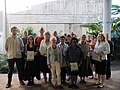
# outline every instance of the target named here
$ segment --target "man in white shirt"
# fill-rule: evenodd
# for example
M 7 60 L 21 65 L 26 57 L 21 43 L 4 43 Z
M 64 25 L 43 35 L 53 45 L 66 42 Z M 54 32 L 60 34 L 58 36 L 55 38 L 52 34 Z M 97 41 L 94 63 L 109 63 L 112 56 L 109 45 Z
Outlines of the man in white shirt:
M 21 85 L 25 85 L 26 84 L 22 81 L 23 79 L 23 70 L 22 65 L 23 67 L 22 62 L 23 62 L 21 58 L 22 58 L 21 53 L 23 49 L 23 45 L 24 47 L 22 40 L 18 37 L 17 36 L 17 29 L 18 31 L 17 27 L 12 27 L 11 30 L 12 36 L 8 37 L 5 44 L 5 49 L 8 55 L 8 61 L 7 59 L 8 63 L 8 70 L 9 68 L 8 73 L 8 82 L 6 86 L 6 88 L 12 87 L 11 86 L 12 77 L 14 69 L 14 66 L 15 62 L 18 70 L 18 74 L 19 80 Z

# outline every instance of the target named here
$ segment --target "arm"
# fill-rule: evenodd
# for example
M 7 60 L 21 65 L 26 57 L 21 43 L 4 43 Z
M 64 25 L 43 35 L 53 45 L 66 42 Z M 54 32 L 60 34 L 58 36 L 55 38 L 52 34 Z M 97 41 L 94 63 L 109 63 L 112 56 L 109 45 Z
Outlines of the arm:
M 5 43 L 5 49 L 8 53 L 8 40 L 9 42 L 8 38 Z
M 49 67 L 50 63 L 50 48 L 51 47 L 47 48 L 47 64 Z
M 46 54 L 44 53 L 45 51 L 44 50 L 43 43 L 44 43 L 42 39 L 40 46 L 39 51 L 41 55 L 42 55 Z

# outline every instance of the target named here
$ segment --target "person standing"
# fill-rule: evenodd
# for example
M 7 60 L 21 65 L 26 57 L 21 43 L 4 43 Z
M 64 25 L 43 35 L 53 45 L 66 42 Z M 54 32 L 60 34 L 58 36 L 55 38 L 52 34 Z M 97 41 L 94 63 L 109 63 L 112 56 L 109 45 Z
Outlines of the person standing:
M 113 55 L 113 45 L 112 41 L 109 40 L 109 36 L 107 32 L 105 39 L 106 37 L 106 40 L 109 44 L 110 48 L 110 52 L 111 53 L 107 54 L 107 60 L 108 58 L 107 62 L 106 73 L 106 78 L 107 80 L 110 79 L 111 75 L 111 62 Z
M 23 81 L 23 73 L 22 68 L 23 64 L 22 66 L 23 62 L 22 61 L 22 57 L 21 53 L 24 46 L 22 40 L 22 39 L 17 36 L 17 31 L 18 31 L 17 27 L 12 27 L 11 30 L 12 36 L 8 37 L 5 44 L 5 49 L 8 55 L 8 61 L 7 59 L 8 63 L 8 70 L 9 68 L 8 73 L 8 81 L 6 87 L 7 88 L 11 87 L 12 77 L 14 69 L 14 66 L 15 62 L 18 70 L 18 77 L 21 85 L 25 85 L 25 83 Z
M 86 40 L 86 35 L 82 35 L 81 40 L 82 41 L 78 44 L 81 46 L 83 53 L 84 58 L 82 62 L 82 64 L 79 68 L 79 76 L 81 77 L 81 81 L 79 82 L 84 82 L 82 83 L 86 84 L 85 77 L 91 76 L 92 75 L 92 71 L 90 63 L 90 46 L 88 42 Z
M 36 70 L 37 74 L 36 72 L 36 77 L 39 81 L 41 78 L 40 74 L 41 70 L 41 66 L 40 68 L 41 64 L 41 55 L 39 51 L 40 46 L 41 42 L 44 38 L 44 33 L 45 31 L 43 27 L 41 27 L 39 31 L 40 32 L 40 36 L 39 34 L 35 39 L 35 45 L 37 45 L 37 52 L 36 59 L 35 64 L 36 62 L 36 68 L 37 68 Z
M 23 62 L 22 66 L 23 65 L 22 67 L 24 72 L 25 68 L 25 56 L 26 58 L 25 52 L 25 48 L 27 44 L 28 38 L 28 31 L 24 31 L 24 37 L 23 35 L 22 39 L 24 46 L 22 53 L 22 58 Z M 24 78 L 25 81 L 25 76 Z M 23 73 L 25 74 L 25 72 Z M 24 76 L 26 75 L 24 75 L 22 75 Z
M 43 73 L 44 77 L 44 82 L 47 83 L 47 73 L 49 73 L 49 83 L 51 83 L 51 74 L 50 70 L 47 65 L 47 48 L 51 45 L 50 38 L 50 33 L 49 32 L 45 32 L 44 38 L 41 42 L 41 44 L 39 50 L 41 54 L 41 72 Z
M 66 37 L 62 36 L 60 38 L 60 42 L 61 43 L 57 44 L 57 48 L 58 47 L 61 49 L 62 53 L 62 57 L 61 70 L 61 80 L 62 84 L 64 84 L 66 79 L 66 75 L 67 71 L 66 70 L 67 64 L 65 60 L 65 57 L 68 46 L 65 42 L 65 38 Z
M 105 38 L 103 34 L 101 32 L 99 35 L 98 33 L 97 41 L 95 45 L 93 57 L 93 59 L 97 61 L 96 64 L 96 73 L 98 74 L 98 78 L 97 83 L 94 83 L 94 85 L 98 85 L 97 88 L 103 88 L 104 86 L 105 76 L 106 72 L 106 68 L 107 54 L 111 53 L 110 52 L 110 47 L 108 43 L 108 42 L 105 41 Z
M 25 49 L 25 53 L 27 57 L 26 59 L 25 72 L 25 79 L 28 80 L 27 86 L 34 85 L 34 78 L 36 74 L 36 69 L 38 68 L 35 68 L 36 64 L 35 63 L 36 57 L 35 57 L 37 53 L 36 48 L 37 50 L 37 46 L 35 45 L 34 44 L 34 40 L 33 36 L 30 35 L 28 38 L 28 44 L 27 44 Z
M 52 80 L 53 88 L 56 88 L 54 89 L 58 88 L 62 88 L 61 83 L 61 77 L 60 72 L 61 74 L 60 66 L 62 62 L 62 55 L 61 51 L 59 47 L 58 48 L 56 44 L 57 40 L 56 37 L 52 37 L 51 40 L 51 46 L 48 47 L 47 52 L 47 64 L 51 71 L 52 76 Z
M 69 65 L 70 69 L 69 74 L 70 72 L 71 78 L 71 83 L 69 87 L 72 88 L 78 88 L 77 84 L 76 86 L 77 79 L 77 75 L 78 77 L 79 71 L 78 66 L 81 66 L 83 58 L 83 54 L 82 50 L 80 46 L 78 46 L 78 39 L 74 37 L 71 39 L 71 46 L 69 46 L 66 52 L 65 60 L 66 60 Z
M 57 34 L 57 31 L 54 31 L 53 34 L 54 37 L 56 37 L 57 41 L 56 40 L 57 45 L 60 41 L 59 38 Z

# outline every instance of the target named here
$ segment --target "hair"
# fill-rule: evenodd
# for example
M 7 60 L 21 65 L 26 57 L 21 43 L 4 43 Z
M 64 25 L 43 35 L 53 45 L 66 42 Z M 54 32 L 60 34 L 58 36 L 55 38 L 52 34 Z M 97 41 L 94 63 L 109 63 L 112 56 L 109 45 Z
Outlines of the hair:
M 44 35 L 48 34 L 50 37 L 50 32 L 48 31 L 44 33 Z
M 54 36 L 53 35 L 50 39 L 51 42 L 54 38 L 56 40 L 58 39 Z
M 60 36 L 60 38 L 66 38 L 64 36 Z
M 28 44 L 30 44 L 29 39 L 30 38 L 32 38 L 33 42 L 32 44 L 34 45 L 34 38 L 31 34 L 28 38 Z
M 11 28 L 11 33 L 13 29 L 19 30 L 18 29 L 18 28 L 14 26 L 14 27 Z
M 105 42 L 105 37 L 103 33 L 99 33 L 97 37 L 100 35 L 102 36 L 103 40 L 101 40 Z
M 74 36 L 71 40 L 71 42 L 74 40 L 76 40 L 78 44 L 78 39 L 75 37 Z
M 44 28 L 42 26 L 39 31 L 44 31 Z
M 70 33 L 69 35 L 68 33 L 67 37 L 71 37 Z
M 83 35 L 86 39 L 86 35 L 84 34 L 80 37 L 83 37 Z

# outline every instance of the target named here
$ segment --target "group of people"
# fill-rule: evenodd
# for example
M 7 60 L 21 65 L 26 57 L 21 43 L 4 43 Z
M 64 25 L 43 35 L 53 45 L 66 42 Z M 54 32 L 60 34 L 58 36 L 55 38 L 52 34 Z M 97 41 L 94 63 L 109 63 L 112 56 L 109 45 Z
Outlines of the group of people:
M 79 88 L 76 83 L 77 81 L 77 76 L 79 76 L 81 80 L 79 81 L 85 83 L 86 83 L 85 77 L 92 76 L 93 79 L 96 75 L 97 77 L 97 83 L 94 83 L 94 85 L 99 85 L 96 87 L 100 88 L 104 88 L 104 84 L 105 78 L 108 79 L 111 77 L 110 63 L 113 51 L 113 45 L 111 41 L 107 39 L 109 39 L 109 35 L 104 36 L 102 33 L 98 34 L 96 41 L 94 35 L 82 35 L 80 39 L 80 41 L 76 36 L 76 35 L 65 34 L 59 37 L 58 38 L 57 31 L 54 31 L 53 35 L 52 35 L 47 31 L 45 32 L 44 28 L 41 27 L 39 33 L 40 31 L 40 35 L 35 38 L 26 31 L 24 31 L 24 35 L 21 40 L 21 38 L 17 36 L 17 27 L 12 27 L 11 30 L 12 35 L 11 36 L 7 38 L 5 45 L 5 49 L 8 55 L 8 69 L 9 67 L 8 76 L 8 81 L 6 87 L 7 88 L 11 87 L 12 77 L 14 69 L 15 62 L 18 70 L 18 74 L 19 80 L 21 85 L 25 85 L 24 81 L 28 80 L 27 86 L 35 85 L 34 81 L 34 77 L 36 77 L 39 81 L 41 78 L 40 74 L 43 73 L 44 79 L 44 83 L 48 83 L 52 84 L 53 88 L 63 88 L 62 85 L 66 83 L 66 76 L 68 76 L 68 79 L 71 81 L 69 87 L 72 88 Z M 93 74 L 93 70 L 95 70 L 95 75 Z M 49 75 L 49 77 L 47 77 L 47 72 Z

